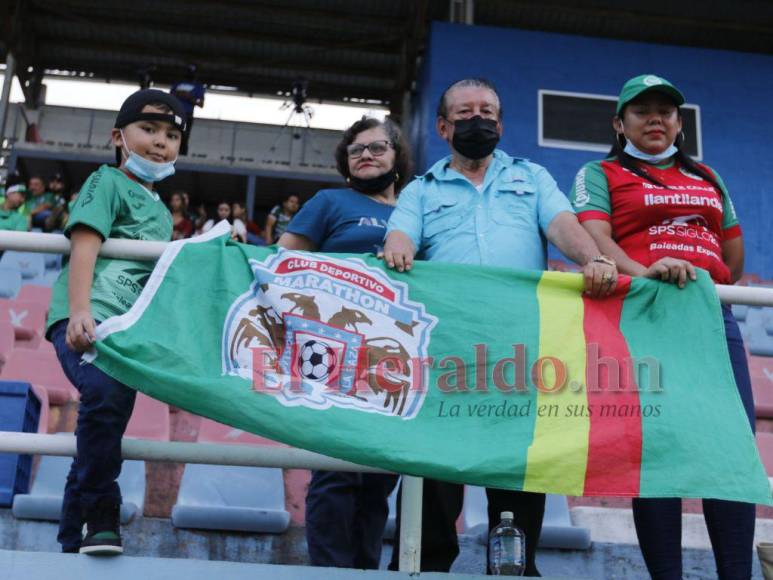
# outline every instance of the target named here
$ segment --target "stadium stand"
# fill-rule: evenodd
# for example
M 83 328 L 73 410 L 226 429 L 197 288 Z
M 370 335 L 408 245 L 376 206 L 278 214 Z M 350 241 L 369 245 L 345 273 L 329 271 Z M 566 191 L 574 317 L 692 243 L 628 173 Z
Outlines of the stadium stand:
M 177 502 L 172 510 L 172 524 L 179 528 L 187 528 L 272 533 L 283 533 L 289 525 L 291 517 L 285 507 L 284 481 L 281 468 L 265 468 L 204 465 L 187 465 L 181 483 Z M 259 445 L 276 444 L 268 440 L 209 420 L 203 419 L 200 426 L 198 441 L 209 443 L 234 443 Z
M 56 356 L 52 351 L 44 349 L 36 350 L 20 348 L 16 348 L 8 354 L 0 376 L 4 380 L 13 380 L 29 382 L 46 390 L 51 404 L 56 405 L 61 405 L 78 398 L 78 393 L 66 377 L 63 372 Z
M 27 383 L 4 381 L 0 381 L 0 430 L 31 433 L 38 432 L 46 432 L 48 418 L 46 397 Z M 32 470 L 32 457 L 28 455 L 4 454 L 0 456 L 0 506 L 10 506 L 15 494 L 27 492 Z
M 545 513 L 539 544 L 539 548 L 554 548 L 580 550 L 588 550 L 591 545 L 590 529 L 574 526 L 571 521 L 567 498 L 563 496 L 548 494 L 546 498 Z M 464 533 L 475 536 L 480 544 L 488 544 L 488 527 L 487 498 L 484 488 L 476 486 L 466 486 L 462 519 Z
M 17 346 L 32 348 L 36 348 L 42 339 L 45 330 L 46 312 L 47 307 L 36 301 L 31 301 L 0 299 L 0 324 L 10 325 L 14 330 Z
M 43 254 L 27 252 L 6 251 L 0 259 L 0 266 L 19 269 L 24 280 L 38 278 L 42 278 L 46 270 L 46 262 Z
M 72 460 L 67 457 L 43 456 L 30 493 L 18 495 L 14 498 L 12 512 L 17 519 L 56 521 L 60 519 L 64 485 Z M 168 406 L 138 392 L 135 408 L 126 431 L 126 437 L 159 441 L 169 441 L 171 432 Z M 144 461 L 124 461 L 119 479 L 123 501 L 121 508 L 121 521 L 124 525 L 143 514 L 146 491 L 146 466 Z
M 20 290 L 22 283 L 21 271 L 16 266 L 0 266 L 0 298 L 14 298 Z
M 0 373 L 2 372 L 2 368 L 6 361 L 8 355 L 14 347 L 15 337 L 13 328 L 9 325 L 4 323 L 0 323 Z
M 40 286 L 33 284 L 26 284 L 21 287 L 16 298 L 21 301 L 32 302 L 45 306 L 46 311 L 51 300 L 52 292 L 52 288 L 45 286 Z

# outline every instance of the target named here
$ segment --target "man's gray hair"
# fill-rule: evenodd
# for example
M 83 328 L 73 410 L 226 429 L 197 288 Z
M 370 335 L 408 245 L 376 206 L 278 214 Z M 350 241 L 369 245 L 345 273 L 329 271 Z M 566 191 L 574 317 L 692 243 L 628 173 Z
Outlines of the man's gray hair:
M 442 94 L 438 103 L 437 112 L 437 117 L 447 118 L 448 112 L 447 95 L 453 90 L 457 88 L 472 87 L 484 88 L 493 92 L 497 99 L 498 109 L 498 118 L 502 119 L 502 111 L 501 100 L 493 83 L 487 79 L 483 78 L 468 78 L 459 80 L 451 84 Z

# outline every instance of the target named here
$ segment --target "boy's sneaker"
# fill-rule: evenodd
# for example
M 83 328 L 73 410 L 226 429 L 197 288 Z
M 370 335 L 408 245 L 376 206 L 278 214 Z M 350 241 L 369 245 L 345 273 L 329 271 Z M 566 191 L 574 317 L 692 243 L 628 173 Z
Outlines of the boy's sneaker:
M 120 505 L 111 500 L 102 500 L 91 510 L 86 511 L 84 515 L 86 520 L 84 537 L 79 552 L 83 554 L 96 555 L 118 555 L 123 553 L 122 544 L 119 527 Z

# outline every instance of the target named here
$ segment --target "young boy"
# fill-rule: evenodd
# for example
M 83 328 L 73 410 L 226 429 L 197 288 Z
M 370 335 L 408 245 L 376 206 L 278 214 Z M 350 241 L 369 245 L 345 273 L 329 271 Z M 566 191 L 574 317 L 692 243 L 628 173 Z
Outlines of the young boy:
M 153 263 L 98 257 L 101 245 L 108 238 L 169 241 L 172 233 L 172 218 L 164 203 L 153 190 L 154 183 L 173 173 L 185 124 L 184 111 L 175 97 L 158 90 L 146 89 L 132 94 L 123 104 L 117 116 L 112 135 L 118 167 L 103 165 L 86 180 L 74 205 L 64 233 L 72 240 L 70 258 L 54 287 L 48 321 L 47 338 L 53 343 L 64 372 L 81 393 L 76 432 L 77 453 L 66 482 L 58 539 L 64 552 L 95 554 L 121 554 L 122 550 L 119 523 L 121 496 L 117 481 L 121 468 L 121 440 L 134 407 L 135 391 L 116 381 L 90 364 L 82 364 L 81 355 L 93 345 L 96 324 L 109 317 L 125 313 L 134 303 L 153 268 Z M 81 532 L 84 521 L 86 525 L 85 538 Z

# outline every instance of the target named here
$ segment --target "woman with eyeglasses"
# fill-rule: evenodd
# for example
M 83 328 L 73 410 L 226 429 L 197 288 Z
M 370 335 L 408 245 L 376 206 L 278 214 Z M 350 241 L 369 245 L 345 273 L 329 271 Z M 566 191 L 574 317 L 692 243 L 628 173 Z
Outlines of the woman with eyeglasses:
M 362 118 L 345 131 L 335 153 L 338 171 L 346 180 L 347 188 L 321 190 L 302 207 L 279 240 L 278 245 L 287 249 L 341 253 L 378 253 L 382 245 L 387 223 L 396 203 L 397 194 L 408 179 L 411 170 L 409 152 L 399 127 L 392 121 Z M 381 552 L 382 537 L 388 513 L 387 499 L 397 483 L 397 475 L 319 471 L 313 471 L 306 500 L 306 533 L 311 565 L 378 570 Z

